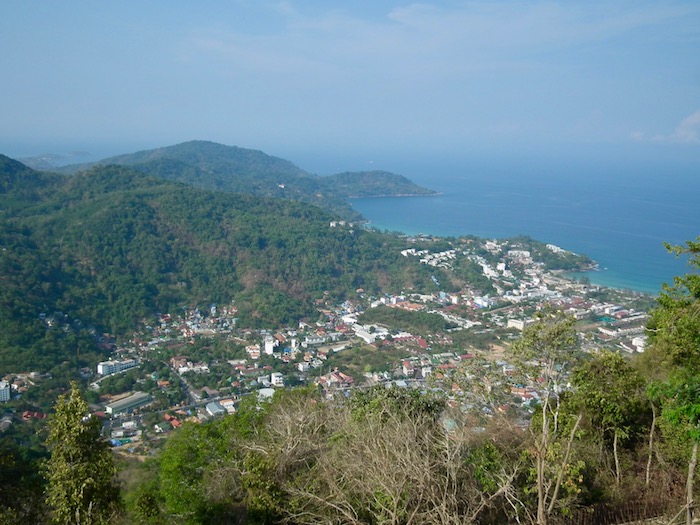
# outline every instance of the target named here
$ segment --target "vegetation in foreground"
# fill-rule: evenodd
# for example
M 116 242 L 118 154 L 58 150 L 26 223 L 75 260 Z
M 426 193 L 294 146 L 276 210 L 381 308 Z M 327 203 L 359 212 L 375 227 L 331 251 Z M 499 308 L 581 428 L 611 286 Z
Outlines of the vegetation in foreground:
M 235 415 L 199 425 L 186 424 L 168 440 L 159 455 L 142 463 L 121 464 L 121 496 L 114 495 L 113 477 L 88 473 L 85 462 L 105 461 L 101 473 L 111 472 L 100 440 L 76 390 L 60 400 L 49 426 L 52 448 L 46 471 L 46 507 L 28 504 L 28 500 L 3 497 L 2 519 L 7 523 L 41 522 L 46 515 L 58 523 L 174 523 L 415 524 L 576 523 L 601 509 L 635 502 L 636 516 L 663 514 L 693 523 L 697 457 L 700 438 L 700 365 L 698 361 L 700 274 L 688 274 L 665 288 L 650 321 L 651 347 L 641 358 L 631 363 L 614 353 L 580 355 L 571 319 L 546 310 L 513 347 L 514 380 L 535 385 L 539 400 L 527 424 L 509 414 L 472 413 L 451 407 L 437 394 L 397 388 L 357 391 L 350 398 L 323 399 L 314 388 L 279 391 L 270 403 L 248 396 Z M 73 472 L 74 491 L 57 491 L 59 472 Z M 85 512 L 82 486 L 108 498 L 90 498 L 94 512 Z M 700 243 L 689 242 L 682 250 L 691 254 L 695 265 L 700 265 Z M 5 479 L 4 494 L 14 493 L 14 486 L 28 490 L 18 479 Z M 18 458 L 5 451 L 1 457 L 4 464 Z

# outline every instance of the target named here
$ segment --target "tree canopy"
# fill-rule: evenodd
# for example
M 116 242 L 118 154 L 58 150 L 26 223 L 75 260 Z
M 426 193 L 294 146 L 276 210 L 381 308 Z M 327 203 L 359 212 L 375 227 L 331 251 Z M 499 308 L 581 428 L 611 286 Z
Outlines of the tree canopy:
M 29 199 L 27 191 L 47 178 L 9 159 L 5 165 L 6 192 L 0 194 L 0 203 L 6 211 L 0 215 L 0 280 L 0 301 L 7 314 L 0 321 L 0 365 L 14 369 L 50 369 L 52 364 L 72 360 L 76 366 L 85 366 L 95 346 L 88 332 L 126 334 L 145 318 L 157 312 L 172 312 L 186 305 L 236 302 L 239 326 L 292 325 L 315 312 L 314 300 L 329 295 L 337 299 L 352 296 L 359 287 L 372 294 L 387 290 L 436 290 L 428 271 L 417 262 L 401 256 L 402 241 L 395 236 L 348 226 L 331 227 L 334 215 L 303 203 L 238 194 L 206 191 L 149 176 L 129 168 L 114 166 L 99 167 L 72 177 L 49 176 L 52 191 L 43 191 L 39 186 Z
M 120 504 L 118 487 L 115 482 L 116 469 L 109 446 L 101 437 L 102 422 L 89 414 L 87 404 L 83 398 L 77 385 L 73 383 L 70 392 L 59 397 L 55 407 L 55 412 L 50 419 L 47 443 L 50 449 L 50 457 L 45 466 L 45 475 L 47 480 L 46 501 L 52 512 L 53 521 L 58 524 L 93 525 L 108 523 L 115 514 Z

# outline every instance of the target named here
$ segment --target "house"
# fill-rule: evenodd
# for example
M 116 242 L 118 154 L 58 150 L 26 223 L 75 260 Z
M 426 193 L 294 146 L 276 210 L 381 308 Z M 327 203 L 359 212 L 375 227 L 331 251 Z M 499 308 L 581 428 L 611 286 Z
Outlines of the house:
M 245 350 L 251 359 L 256 360 L 260 358 L 261 353 L 261 349 L 260 345 L 255 344 L 257 345 L 251 345 L 247 346 Z
M 197 399 L 217 397 L 221 394 L 218 390 L 212 389 L 206 386 L 199 390 L 192 390 L 193 396 Z
M 182 426 L 182 422 L 176 417 L 174 415 L 168 414 L 164 414 L 163 419 L 168 423 L 174 428 L 178 428 Z
M 213 417 L 219 416 L 227 414 L 227 410 L 217 401 L 207 403 L 205 408 L 208 414 Z
M 275 390 L 272 388 L 262 388 L 257 391 L 258 399 L 258 401 L 271 400 L 275 393 Z
M 46 419 L 47 415 L 39 412 L 31 411 L 24 411 L 22 414 L 22 418 L 26 421 L 30 419 Z
M 511 389 L 511 394 L 520 398 L 523 403 L 539 397 L 536 390 L 531 387 L 522 387 L 513 386 Z
M 351 387 L 354 383 L 354 378 L 341 372 L 336 368 L 334 371 L 320 377 L 318 381 L 322 386 L 329 387 L 342 388 Z
M 210 372 L 208 364 L 199 362 L 195 363 L 188 361 L 185 365 L 178 368 L 177 370 L 180 375 L 185 373 L 192 372 L 200 374 L 207 374 Z
M 275 387 L 283 387 L 284 385 L 284 379 L 283 374 L 277 372 L 273 372 L 270 376 L 270 383 Z
M 512 318 L 507 320 L 507 328 L 514 328 L 520 331 L 522 331 L 527 327 L 533 324 L 535 322 L 531 319 L 516 319 Z
M 184 367 L 189 359 L 187 356 L 175 356 L 170 359 L 170 364 L 171 368 L 176 369 L 176 370 L 182 367 Z
M 219 401 L 220 405 L 230 414 L 232 414 L 236 412 L 235 404 L 233 399 L 224 399 Z

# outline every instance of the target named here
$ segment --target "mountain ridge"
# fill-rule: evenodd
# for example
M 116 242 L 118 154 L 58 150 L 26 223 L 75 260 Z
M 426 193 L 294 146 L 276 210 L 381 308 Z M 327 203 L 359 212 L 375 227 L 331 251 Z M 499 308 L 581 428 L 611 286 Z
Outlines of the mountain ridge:
M 357 221 L 363 218 L 348 202 L 349 197 L 428 195 L 438 194 L 432 190 L 417 185 L 404 176 L 384 171 L 345 172 L 326 176 L 315 175 L 304 170 L 287 160 L 269 155 L 259 150 L 228 146 L 208 141 L 195 140 L 174 145 L 110 157 L 94 163 L 70 165 L 55 169 L 58 173 L 74 174 L 97 165 L 125 165 L 151 175 L 205 189 L 237 193 L 248 193 L 258 196 L 301 201 L 327 209 L 344 219 Z
M 0 158 L 0 181 L 9 181 L 0 197 L 0 304 L 6 314 L 0 321 L 0 367 L 21 370 L 40 362 L 45 370 L 51 362 L 75 361 L 84 365 L 93 347 L 85 327 L 124 336 L 145 318 L 157 312 L 175 311 L 185 305 L 236 302 L 241 326 L 275 326 L 296 323 L 302 317 L 315 314 L 314 301 L 329 294 L 339 297 L 350 296 L 360 287 L 371 293 L 400 289 L 434 290 L 429 271 L 399 254 L 403 246 L 400 238 L 351 226 L 330 227 L 338 216 L 302 202 L 201 189 L 149 175 L 124 165 L 97 166 L 74 176 L 39 173 L 5 157 Z M 44 315 L 64 321 L 50 327 L 40 319 Z M 74 355 L 76 347 L 82 348 L 79 358 Z

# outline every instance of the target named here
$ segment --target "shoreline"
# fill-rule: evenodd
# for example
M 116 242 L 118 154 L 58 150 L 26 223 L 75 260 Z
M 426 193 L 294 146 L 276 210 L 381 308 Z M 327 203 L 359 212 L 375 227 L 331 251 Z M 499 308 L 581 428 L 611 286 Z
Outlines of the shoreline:
M 656 287 L 643 283 L 621 284 L 619 279 L 611 276 L 608 279 L 606 273 L 607 268 L 602 268 L 599 262 L 594 259 L 594 266 L 588 269 L 575 271 L 558 270 L 556 271 L 566 273 L 565 278 L 572 281 L 577 281 L 585 277 L 591 285 L 652 296 L 658 296 L 662 289 L 661 283 Z M 428 235 L 434 237 L 442 238 L 466 236 L 472 236 L 484 239 L 493 239 L 500 240 L 507 239 L 510 237 L 487 236 L 465 233 L 457 235 L 434 234 L 425 232 L 421 233 L 410 233 L 400 229 L 393 229 L 388 227 L 373 225 L 377 222 L 364 216 L 364 220 L 360 222 L 364 227 L 395 232 L 405 236 Z M 532 238 L 540 242 L 546 242 L 539 239 L 533 236 Z M 578 253 L 568 249 L 573 253 Z
M 587 279 L 589 285 L 612 289 L 643 295 L 654 297 L 658 296 L 661 289 L 654 291 L 648 289 L 634 288 L 604 281 L 606 279 L 600 280 L 595 278 L 596 275 L 600 276 L 600 269 L 593 269 L 591 270 L 570 271 L 560 270 L 557 271 L 559 276 L 573 282 L 579 282 L 580 284 L 582 278 Z
M 421 194 L 392 194 L 370 195 L 350 195 L 345 198 L 349 199 L 357 199 L 374 198 L 411 197 L 431 197 L 444 195 L 444 192 L 433 192 L 435 193 Z
M 618 290 L 625 292 L 632 293 L 654 297 L 658 296 L 662 286 L 653 290 L 648 287 L 633 287 L 622 285 L 618 283 L 608 281 L 604 278 L 601 280 L 594 277 L 601 276 L 606 269 L 601 270 L 600 264 L 594 260 L 590 268 L 575 271 L 561 270 L 552 270 L 551 272 L 559 277 L 566 279 L 573 282 L 580 282 L 580 278 L 586 278 L 589 285 Z M 373 228 L 371 219 L 365 218 L 360 224 L 368 228 Z M 404 231 L 394 230 L 394 232 L 405 236 L 422 235 L 424 234 L 412 234 Z M 460 236 L 425 234 L 440 238 L 458 237 Z M 493 237 L 500 241 L 509 237 Z M 473 234 L 462 234 L 462 236 L 470 236 Z M 479 238 L 486 239 L 488 237 L 475 236 Z M 532 237 L 540 242 L 546 242 L 540 240 Z M 386 231 L 393 231 L 388 229 Z

